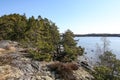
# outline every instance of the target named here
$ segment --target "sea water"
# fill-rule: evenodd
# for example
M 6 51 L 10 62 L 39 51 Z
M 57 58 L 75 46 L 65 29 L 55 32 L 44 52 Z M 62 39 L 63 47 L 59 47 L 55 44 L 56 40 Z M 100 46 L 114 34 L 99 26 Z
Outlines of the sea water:
M 103 47 L 103 41 L 100 39 L 103 37 L 75 37 L 75 40 L 78 40 L 77 44 L 78 42 L 78 46 L 80 46 L 84 48 L 85 48 L 85 53 L 84 51 L 85 54 L 84 55 L 89 61 L 94 62 L 92 61 L 97 61 L 100 54 L 101 56 L 102 52 L 101 54 L 97 51 L 98 45 L 100 49 L 101 48 L 102 51 Z M 109 43 L 108 47 L 107 45 L 108 49 L 109 50 L 114 54 L 115 54 L 117 59 L 120 59 L 120 37 L 106 37 L 106 38 Z

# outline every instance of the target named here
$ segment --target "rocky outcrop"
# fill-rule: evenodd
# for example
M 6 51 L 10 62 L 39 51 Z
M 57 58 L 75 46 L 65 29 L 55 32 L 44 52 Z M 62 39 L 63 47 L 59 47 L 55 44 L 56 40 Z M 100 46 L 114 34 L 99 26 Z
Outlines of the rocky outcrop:
M 23 75 L 22 71 L 15 67 L 8 65 L 2 65 L 4 66 L 0 66 L 0 77 L 1 79 L 0 80 L 6 80 L 12 78 L 18 78 L 22 75 Z
M 79 69 L 75 71 L 73 71 L 74 74 L 77 79 L 78 80 L 90 80 L 95 78 L 91 75 L 81 67 L 79 67 Z
M 48 80 L 50 80 L 50 78 L 48 75 L 50 75 L 50 71 L 47 71 L 47 67 L 45 62 L 43 62 L 35 61 L 30 58 L 25 57 L 26 54 L 27 56 L 27 53 L 23 53 L 15 52 L 13 53 L 8 54 L 10 55 L 6 54 L 5 54 L 1 56 L 0 55 L 0 59 L 2 63 L 0 63 L 0 74 L 1 80 L 45 80 L 43 79 Z M 52 80 L 52 77 L 51 79 Z
M 12 46 L 12 49 L 14 48 L 16 50 L 7 49 L 6 48 L 5 46 L 6 46 L 10 45 L 8 44 L 3 47 L 0 48 L 5 50 L 4 51 L 0 51 L 1 52 L 0 57 L 0 80 L 65 80 L 61 78 L 60 79 L 59 75 L 58 75 L 53 71 L 51 71 L 48 67 L 49 63 L 50 64 L 55 62 L 42 62 L 31 59 L 33 58 L 28 57 L 29 55 L 29 53 L 19 52 L 19 49 L 23 49 L 22 48 L 14 46 Z M 75 71 L 73 71 L 74 75 L 73 73 L 74 76 L 75 74 L 76 80 L 91 80 L 93 77 L 86 71 L 81 67 L 79 67 L 79 69 Z M 12 41 L 11 43 L 13 44 Z M 15 41 L 14 43 L 16 44 Z M 1 45 L 3 46 L 3 44 Z

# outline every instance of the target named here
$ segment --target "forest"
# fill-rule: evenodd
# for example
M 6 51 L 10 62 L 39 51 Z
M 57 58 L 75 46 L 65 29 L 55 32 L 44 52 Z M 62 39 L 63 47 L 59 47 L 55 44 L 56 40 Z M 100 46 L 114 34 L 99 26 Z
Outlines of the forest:
M 82 56 L 84 53 L 84 48 L 80 47 L 82 46 L 77 46 L 77 42 L 74 39 L 75 36 L 73 32 L 70 30 L 69 29 L 64 32 L 62 36 L 61 35 L 58 27 L 55 23 L 50 20 L 46 18 L 42 18 L 41 16 L 38 16 L 38 18 L 36 18 L 33 16 L 27 18 L 25 14 L 22 15 L 18 14 L 15 13 L 15 14 L 4 15 L 0 17 L 0 40 L 9 40 L 16 41 L 22 44 L 21 46 L 26 47 L 24 48 L 29 48 L 29 52 L 32 58 L 39 61 L 48 61 L 46 62 L 53 61 L 58 61 L 66 63 L 67 62 L 77 61 L 77 57 L 80 56 Z M 95 72 L 96 73 L 91 73 L 95 78 L 95 80 L 120 80 L 120 60 L 115 58 L 117 57 L 110 51 L 105 50 L 103 54 L 104 55 L 100 55 L 100 63 L 99 61 L 98 65 L 94 66 Z
M 0 40 L 10 40 L 20 42 L 24 47 L 28 47 L 32 49 L 28 51 L 33 55 L 33 58 L 41 61 L 43 60 L 47 61 L 54 60 L 61 60 L 65 62 L 68 61 L 76 60 L 78 55 L 82 55 L 84 51 L 84 49 L 79 46 L 78 48 L 76 41 L 74 39 L 74 35 L 72 31 L 68 30 L 62 35 L 64 35 L 61 39 L 60 34 L 58 28 L 55 23 L 54 23 L 46 18 L 43 18 L 40 16 L 39 15 L 37 19 L 35 19 L 34 16 L 27 18 L 25 14 L 24 15 L 16 14 L 11 14 L 9 15 L 5 15 L 0 17 Z M 64 51 L 61 50 L 62 47 L 64 47 Z

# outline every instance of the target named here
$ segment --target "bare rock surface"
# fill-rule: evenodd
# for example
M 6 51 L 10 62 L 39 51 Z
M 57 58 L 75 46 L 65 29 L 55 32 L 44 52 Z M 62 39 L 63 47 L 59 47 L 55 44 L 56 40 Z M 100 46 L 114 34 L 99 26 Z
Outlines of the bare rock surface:
M 63 79 L 58 77 L 58 78 L 55 77 L 60 75 L 57 75 L 53 72 L 50 71 L 47 65 L 51 63 L 49 62 L 50 63 L 46 62 L 42 62 L 31 59 L 33 58 L 27 57 L 25 56 L 30 54 L 28 53 L 18 51 L 23 48 L 17 47 L 16 46 L 17 42 L 7 41 L 3 41 L 1 42 L 0 40 L 0 54 L 1 52 L 0 57 L 0 80 L 65 80 Z M 86 71 L 82 68 L 80 67 L 79 69 L 73 72 L 74 74 L 77 78 L 77 80 L 91 80 L 93 78 L 92 75 L 91 75 Z M 7 46 L 12 44 L 13 45 L 12 48 L 13 49 L 14 46 L 14 49 L 17 49 L 15 50 L 10 51 L 12 50 L 11 49 L 9 50 L 6 49 L 6 45 Z

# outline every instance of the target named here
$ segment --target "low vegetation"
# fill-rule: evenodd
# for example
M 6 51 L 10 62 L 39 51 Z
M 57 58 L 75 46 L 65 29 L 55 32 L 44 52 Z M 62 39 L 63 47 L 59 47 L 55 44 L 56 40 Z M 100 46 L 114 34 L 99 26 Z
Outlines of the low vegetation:
M 55 74 L 59 74 L 60 76 L 61 77 L 65 79 L 66 80 L 76 80 L 75 76 L 73 74 L 73 70 L 77 70 L 79 68 L 77 64 L 73 63 L 66 63 L 56 62 L 54 63 L 49 65 L 49 68 L 52 69 L 50 70 L 55 72 Z
M 9 63 L 10 65 L 13 59 L 12 57 L 8 55 L 9 56 L 5 55 L 7 56 L 0 56 L 0 66 L 6 65 L 7 64 L 8 65 Z
M 100 57 L 100 61 L 98 65 L 99 66 L 97 66 L 94 68 L 96 72 L 96 73 L 93 74 L 95 78 L 95 80 L 120 80 L 120 60 L 116 59 L 116 56 L 111 52 L 107 51 L 102 55 Z

